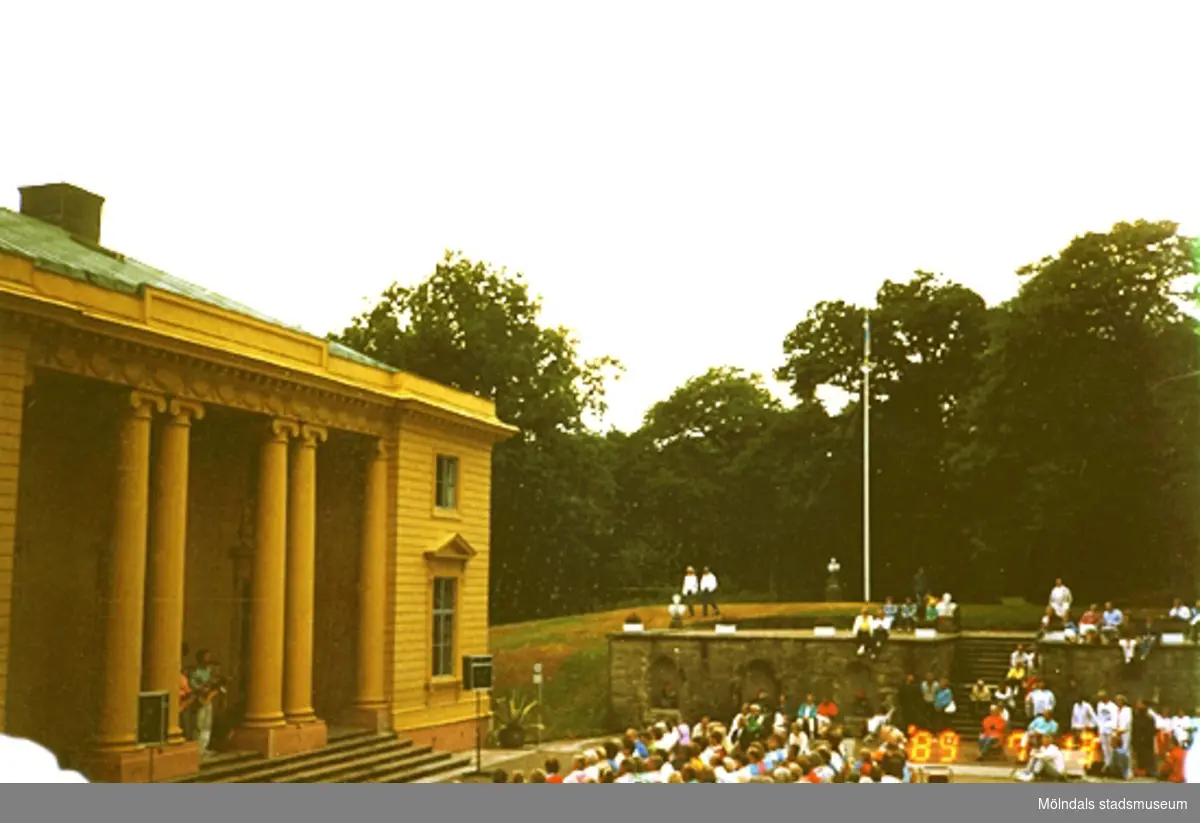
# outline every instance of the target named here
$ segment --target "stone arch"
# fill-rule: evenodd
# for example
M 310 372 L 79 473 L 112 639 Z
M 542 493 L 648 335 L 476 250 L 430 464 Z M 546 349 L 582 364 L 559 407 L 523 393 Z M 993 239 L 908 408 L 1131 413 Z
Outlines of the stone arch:
M 771 664 L 765 660 L 757 659 L 747 663 L 743 673 L 741 690 L 744 702 L 758 702 L 763 703 L 763 710 L 771 711 L 778 703 L 780 691 L 779 681 Z
M 652 663 L 650 669 L 650 704 L 652 708 L 669 709 L 679 709 L 681 679 L 679 669 L 674 660 L 665 656 L 659 656 Z

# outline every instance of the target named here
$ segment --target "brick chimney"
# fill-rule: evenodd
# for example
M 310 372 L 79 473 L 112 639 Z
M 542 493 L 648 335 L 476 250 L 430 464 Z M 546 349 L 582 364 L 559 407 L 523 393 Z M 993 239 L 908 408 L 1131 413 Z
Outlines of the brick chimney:
M 20 209 L 22 214 L 63 228 L 79 239 L 99 246 L 100 240 L 101 214 L 104 198 L 67 183 L 44 184 L 19 188 L 21 198 Z

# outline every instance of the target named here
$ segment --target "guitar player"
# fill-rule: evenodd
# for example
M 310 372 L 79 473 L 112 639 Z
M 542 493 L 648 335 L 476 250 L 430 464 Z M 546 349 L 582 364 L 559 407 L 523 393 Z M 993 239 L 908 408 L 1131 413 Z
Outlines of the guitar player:
M 191 690 L 187 698 L 192 715 L 191 725 L 195 732 L 202 759 L 206 756 L 211 742 L 213 721 L 213 700 L 226 692 L 224 682 L 217 672 L 218 663 L 207 650 L 202 649 L 197 652 L 196 663 L 187 682 Z

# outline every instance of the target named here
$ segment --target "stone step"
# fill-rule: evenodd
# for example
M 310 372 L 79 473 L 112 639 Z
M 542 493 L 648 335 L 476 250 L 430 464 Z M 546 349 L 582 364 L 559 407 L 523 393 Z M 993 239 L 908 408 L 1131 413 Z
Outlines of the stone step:
M 354 752 L 350 755 L 343 755 L 313 766 L 289 771 L 287 774 L 276 777 L 272 782 L 291 783 L 349 782 L 361 782 L 358 777 L 369 776 L 374 768 L 398 765 L 402 761 L 406 761 L 429 755 L 433 749 L 428 746 L 416 747 L 411 745 L 403 747 L 394 746 L 382 749 L 374 749 Z
M 220 761 L 211 765 L 204 764 L 199 775 L 180 782 L 223 782 L 228 779 L 250 771 L 259 770 L 267 766 L 283 766 L 300 763 L 304 763 L 336 753 L 350 751 L 363 746 L 396 739 L 394 734 L 379 734 L 363 730 L 344 733 L 333 737 L 325 747 L 313 751 L 270 759 L 254 754 L 238 754 L 231 758 L 224 758 Z
M 297 761 L 263 764 L 252 770 L 224 782 L 326 782 L 321 778 L 333 775 L 347 768 L 347 763 L 357 763 L 374 758 L 393 759 L 404 756 L 414 749 L 411 741 L 397 739 L 392 737 L 363 745 L 324 753 L 320 756 Z
M 465 768 L 470 769 L 472 762 L 472 758 L 465 755 L 454 756 L 447 753 L 437 753 L 426 758 L 424 763 L 396 771 L 374 776 L 370 779 L 361 782 L 380 783 L 408 783 L 426 779 L 441 774 L 448 774 L 454 772 L 459 772 Z

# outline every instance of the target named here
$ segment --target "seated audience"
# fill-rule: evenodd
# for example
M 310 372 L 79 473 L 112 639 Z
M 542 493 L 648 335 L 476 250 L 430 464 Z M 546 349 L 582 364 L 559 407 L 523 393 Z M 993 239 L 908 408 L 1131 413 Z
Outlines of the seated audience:
M 1172 739 L 1170 746 L 1165 756 L 1157 776 L 1161 781 L 1176 783 L 1183 783 L 1185 778 L 1184 768 L 1187 752 L 1178 740 Z
M 1124 623 L 1124 616 L 1121 610 L 1111 602 L 1106 602 L 1104 611 L 1102 616 L 1101 635 L 1102 640 L 1107 642 L 1120 637 Z
M 1176 598 L 1171 609 L 1168 613 L 1168 620 L 1186 626 L 1190 627 L 1192 614 L 1190 608 L 1183 603 L 1182 599 Z
M 852 633 L 858 646 L 857 651 L 858 656 L 868 655 L 875 658 L 874 623 L 868 607 L 864 606 L 853 622 Z
M 1054 718 L 1052 711 L 1047 711 L 1032 718 L 1027 727 L 1027 731 L 1030 735 L 1035 734 L 1045 735 L 1051 738 L 1057 737 L 1059 729 L 1057 721 Z
M 1088 642 L 1098 642 L 1099 638 L 1099 631 L 1103 618 L 1102 614 L 1096 604 L 1091 604 L 1081 617 L 1079 623 L 1079 636 L 1081 641 Z
M 1003 751 L 1007 730 L 1007 723 L 1003 716 L 999 705 L 991 705 L 989 714 L 984 717 L 981 726 L 981 733 L 979 739 L 979 751 L 978 760 L 983 760 L 992 750 Z
M 900 609 L 891 596 L 887 596 L 882 608 L 883 628 L 889 632 L 895 629 Z
M 1066 778 L 1066 767 L 1065 756 L 1052 739 L 1037 732 L 1029 735 L 1029 758 L 1025 769 L 1017 774 L 1018 778 L 1024 782 L 1036 781 L 1041 782 L 1064 782 Z
M 917 603 L 915 603 L 911 597 L 907 597 L 900 608 L 898 626 L 900 630 L 910 632 L 914 630 L 919 617 L 919 608 Z
M 958 604 L 953 601 L 951 594 L 947 592 L 943 596 L 941 600 L 937 602 L 936 608 L 938 625 L 938 629 L 943 631 L 950 632 L 958 631 L 959 627 L 959 613 Z
M 946 716 L 954 714 L 957 710 L 949 680 L 944 677 L 940 682 L 934 696 L 933 707 L 936 716 L 944 723 L 948 724 L 949 720 Z
M 984 718 L 989 712 L 993 697 L 991 689 L 981 677 L 973 686 L 970 693 L 970 698 L 976 717 L 980 718 Z

